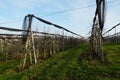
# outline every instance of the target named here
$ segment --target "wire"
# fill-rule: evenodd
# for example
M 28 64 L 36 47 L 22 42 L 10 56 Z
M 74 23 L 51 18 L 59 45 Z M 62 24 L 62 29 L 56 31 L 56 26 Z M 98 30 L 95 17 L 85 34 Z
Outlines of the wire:
M 118 23 L 118 24 L 114 26 L 103 34 L 104 35 L 109 32 L 115 28 L 120 25 L 120 23 Z
M 108 3 L 120 1 L 120 0 L 110 0 L 112 1 L 108 1 Z
M 50 16 L 61 13 L 73 11 L 82 9 L 95 6 L 96 5 L 92 4 L 90 5 L 84 6 L 82 7 L 69 9 L 58 11 L 51 13 L 47 15 L 41 16 L 42 17 Z
M 115 36 L 120 34 L 120 32 L 116 33 L 112 35 L 106 36 L 107 37 Z
M 24 17 L 16 17 L 16 18 L 14 17 L 15 19 L 10 21 L 2 22 L 0 24 L 7 24 L 8 23 L 20 22 L 20 21 L 23 21 L 23 19 L 16 19 L 16 18 L 24 18 Z M 15 19 L 16 19 L 16 20 Z
M 89 5 L 76 8 L 67 9 L 63 10 L 50 13 L 51 14 L 41 16 L 41 17 L 45 17 L 50 16 L 61 13 L 73 11 L 80 10 L 86 8 L 88 8 L 96 6 L 95 4 L 91 4 Z M 110 0 L 112 1 L 108 1 L 108 3 L 112 3 L 115 2 L 120 1 L 120 0 Z
M 53 12 L 49 14 L 41 16 L 42 17 L 52 16 L 53 15 L 66 12 L 78 10 L 91 7 L 95 6 L 95 4 L 91 4 L 89 5 L 76 8 L 67 9 L 59 11 Z M 12 23 L 10 22 L 14 23 L 13 22 L 23 21 L 21 20 L 12 20 L 14 21 L 9 21 L 0 23 L 1 24 Z M 120 0 L 111 0 L 113 1 L 108 1 L 108 3 L 110 3 L 120 1 Z M 20 18 L 21 18 L 21 17 L 20 16 Z
M 0 29 L 10 31 L 12 31 L 17 32 L 15 31 L 24 32 L 31 32 L 31 31 L 27 30 L 18 29 L 14 28 L 2 27 L 0 27 Z M 35 33 L 44 34 L 49 35 L 62 36 L 64 35 L 56 34 L 48 33 L 44 32 L 32 31 L 32 32 Z M 13 36 L 25 36 L 26 37 L 28 35 L 15 34 L 0 34 L 0 35 Z M 71 36 L 66 36 L 69 37 Z
M 4 22 L 0 23 L 1 24 L 13 23 L 20 22 L 24 20 L 19 19 L 21 20 L 15 20 Z
M 10 31 L 27 31 L 25 30 L 18 29 L 5 27 L 0 27 L 0 29 Z

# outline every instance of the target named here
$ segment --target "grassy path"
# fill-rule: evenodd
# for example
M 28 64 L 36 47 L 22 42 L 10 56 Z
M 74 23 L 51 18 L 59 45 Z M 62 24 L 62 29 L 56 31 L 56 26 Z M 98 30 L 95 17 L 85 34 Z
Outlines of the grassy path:
M 58 55 L 56 56 L 58 57 L 53 58 L 55 59 L 51 61 L 49 65 L 45 68 L 43 70 L 40 74 L 35 77 L 39 80 L 50 80 L 48 79 L 53 80 L 66 80 L 66 79 L 71 77 L 68 76 L 67 78 L 67 73 L 71 72 L 72 70 L 72 68 L 78 67 L 77 58 L 80 54 L 82 51 L 82 49 L 76 48 L 75 49 L 71 49 L 71 50 L 64 52 L 64 54 L 62 53 Z M 43 77 L 38 77 L 40 75 Z M 70 76 L 73 77 L 73 75 Z
M 8 69 L 7 72 L 2 72 L 4 73 L 0 75 L 0 80 L 66 80 L 70 78 L 72 79 L 76 76 L 73 74 L 72 75 L 72 71 L 75 71 L 76 68 L 79 68 L 79 64 L 77 62 L 77 56 L 78 58 L 81 52 L 82 54 L 82 50 L 85 46 L 86 45 L 82 45 L 76 48 L 71 49 L 64 52 L 62 52 L 44 61 L 42 61 L 37 64 L 30 66 L 29 69 L 23 70 L 25 71 L 17 72 L 16 71 L 12 69 Z M 68 73 L 71 73 L 70 77 L 69 75 L 68 77 Z
M 12 63 L 12 61 L 6 63 L 2 63 L 2 66 L 6 67 L 7 66 L 11 66 L 6 68 L 0 69 L 0 80 L 120 80 L 120 45 L 114 45 L 110 44 L 112 45 L 106 45 L 104 46 L 104 50 L 107 52 L 106 57 L 109 63 L 103 65 L 101 64 L 97 61 L 92 59 L 89 59 L 83 58 L 80 62 L 79 59 L 78 59 L 80 55 L 81 54 L 86 50 L 87 46 L 88 45 L 82 45 L 78 47 L 71 49 L 68 50 L 55 55 L 52 57 L 45 60 L 41 61 L 37 64 L 31 66 L 27 69 L 24 70 L 20 72 L 15 71 L 15 67 L 12 67 L 16 64 L 19 64 L 16 62 Z M 1 68 L 1 64 L 0 67 Z

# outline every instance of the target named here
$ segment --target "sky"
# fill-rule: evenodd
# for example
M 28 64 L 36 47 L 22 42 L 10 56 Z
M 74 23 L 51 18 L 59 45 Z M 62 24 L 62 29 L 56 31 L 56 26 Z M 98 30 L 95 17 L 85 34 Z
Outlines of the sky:
M 33 14 L 38 17 L 42 18 L 51 22 L 62 26 L 72 31 L 85 37 L 87 37 L 91 34 L 90 33 L 92 27 L 92 23 L 95 12 L 96 7 L 95 4 L 96 1 L 94 0 L 0 0 L 0 26 L 22 29 L 23 20 L 25 15 L 29 14 Z M 106 0 L 107 4 L 106 9 L 106 17 L 104 29 L 104 32 L 111 28 L 120 22 L 120 0 Z M 36 20 L 34 20 L 33 23 L 33 28 L 34 30 L 37 29 L 42 32 L 43 31 L 59 33 L 62 33 L 62 31 L 57 29 L 53 28 L 53 26 L 49 26 Z M 76 9 L 76 10 L 74 10 L 58 13 L 55 14 L 55 12 L 64 11 L 62 10 L 67 10 L 69 9 Z M 11 32 L 7 32 L 0 30 L 0 33 L 9 33 Z M 120 30 L 120 26 L 118 26 L 116 30 L 117 30 L 118 33 Z M 114 30 L 109 33 L 112 34 L 115 32 Z M 85 6 L 90 6 L 88 5 L 94 5 L 91 7 L 87 7 Z M 75 8 L 79 8 L 81 9 L 77 9 Z M 66 35 L 69 33 L 65 33 Z M 84 8 L 85 7 L 87 8 Z

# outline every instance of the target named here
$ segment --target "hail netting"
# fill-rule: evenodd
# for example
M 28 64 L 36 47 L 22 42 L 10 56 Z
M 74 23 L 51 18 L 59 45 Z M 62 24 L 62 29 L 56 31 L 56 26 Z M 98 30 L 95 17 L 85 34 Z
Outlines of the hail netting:
M 96 12 L 97 11 L 96 13 L 98 14 L 99 25 L 102 32 L 104 25 L 105 13 L 105 0 L 96 0 L 97 8 Z
M 96 7 L 97 5 L 96 9 L 95 16 L 93 20 L 93 28 L 96 23 L 98 18 L 98 20 L 100 29 L 101 29 L 102 32 L 104 24 L 105 18 L 105 0 L 96 0 Z
M 29 16 L 25 16 L 22 28 L 24 31 L 22 34 L 26 36 L 22 36 L 22 42 L 25 43 L 27 39 L 27 37 L 30 33 L 31 29 L 32 17 L 33 16 L 27 15 Z

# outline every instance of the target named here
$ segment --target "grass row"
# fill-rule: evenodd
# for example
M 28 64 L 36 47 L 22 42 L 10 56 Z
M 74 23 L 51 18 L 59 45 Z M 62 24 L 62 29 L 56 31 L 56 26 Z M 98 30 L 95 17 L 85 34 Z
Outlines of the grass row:
M 29 68 L 22 71 L 18 72 L 14 69 L 18 66 L 19 66 L 19 60 L 12 60 L 5 62 L 1 62 L 0 65 L 0 80 L 120 80 L 120 45 L 111 44 L 107 44 L 105 45 L 104 46 L 104 50 L 106 53 L 106 59 L 108 63 L 104 64 L 104 65 L 99 62 L 99 61 L 91 59 L 88 59 L 83 57 L 82 60 L 79 60 L 80 55 L 87 49 L 88 45 L 80 45 L 79 47 L 73 48 L 55 55 L 54 56 L 43 61 L 41 61 L 37 64 L 35 64 L 29 67 Z

